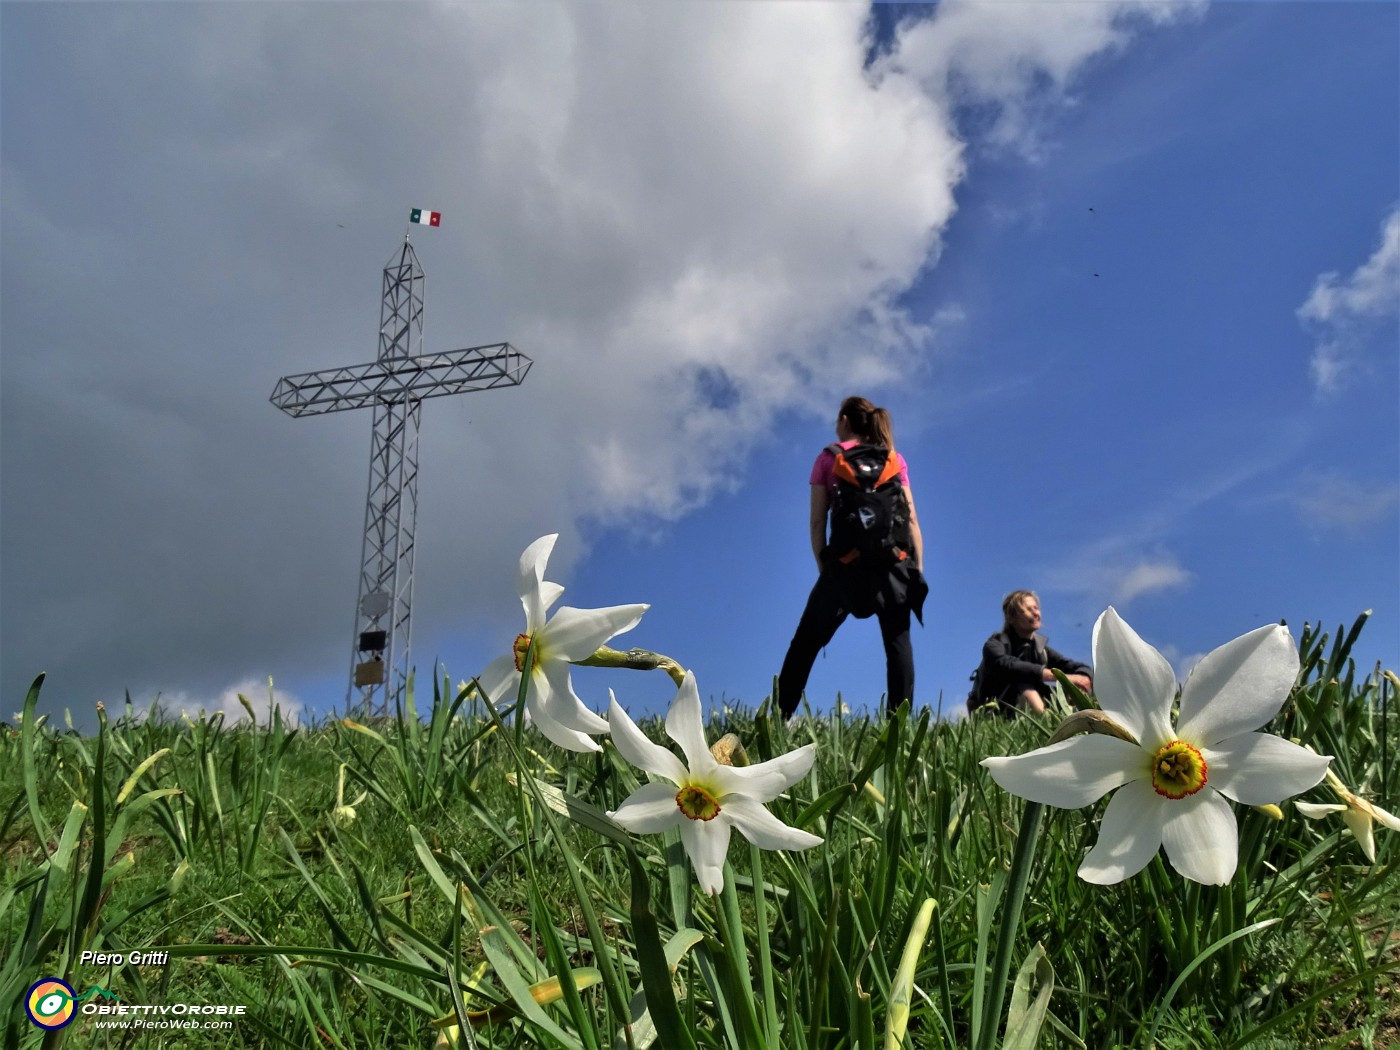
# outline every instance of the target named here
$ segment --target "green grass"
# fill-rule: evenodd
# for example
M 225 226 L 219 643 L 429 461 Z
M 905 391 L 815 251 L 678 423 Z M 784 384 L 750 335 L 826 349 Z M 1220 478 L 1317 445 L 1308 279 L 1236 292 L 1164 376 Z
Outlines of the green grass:
M 1019 753 L 1045 742 L 1052 720 L 932 722 L 925 710 L 895 717 L 804 718 L 787 727 L 765 707 L 730 710 L 707 727 L 709 739 L 736 732 L 755 762 L 815 740 L 819 757 L 808 777 L 770 807 L 783 820 L 826 837 L 806 853 L 761 853 L 736 835 L 721 896 L 699 894 L 677 838 L 628 836 L 602 817 L 638 786 L 637 774 L 609 744 L 600 755 L 568 755 L 439 680 L 429 709 L 360 725 L 336 722 L 307 726 L 118 717 L 87 738 L 34 716 L 38 685 L 0 744 L 0 999 L 6 1047 L 433 1047 L 443 1026 L 469 1020 L 460 1047 L 697 1048 L 824 1050 L 998 1046 L 1228 1048 L 1385 1047 L 1399 1042 L 1400 834 L 1377 829 L 1377 862 L 1370 866 L 1340 822 L 1305 821 L 1285 802 L 1283 821 L 1240 807 L 1240 868 L 1228 887 L 1187 884 L 1159 859 L 1119 886 L 1093 887 L 1074 875 L 1103 809 L 1043 811 L 1018 924 L 1004 927 L 1005 889 L 1024 804 L 996 787 L 977 764 L 986 755 Z M 1332 754 L 1341 780 L 1394 810 L 1400 802 L 1400 719 L 1393 675 L 1359 673 L 1347 657 L 1362 622 L 1332 638 L 1304 630 L 1300 681 L 1271 730 Z M 45 976 L 63 976 L 79 994 L 97 984 L 131 1004 L 245 1004 L 231 1031 L 98 1029 L 90 1015 L 47 1037 L 22 1012 L 26 989 Z M 81 952 L 170 951 L 167 966 L 80 966 Z M 1009 937 L 1014 985 L 993 1019 L 992 958 Z M 658 719 L 642 727 L 664 741 Z

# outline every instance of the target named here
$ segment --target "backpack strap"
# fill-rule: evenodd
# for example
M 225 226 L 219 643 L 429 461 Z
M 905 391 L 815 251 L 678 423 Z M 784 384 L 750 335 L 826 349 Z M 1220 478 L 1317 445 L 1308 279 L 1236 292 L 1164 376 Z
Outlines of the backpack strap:
M 859 487 L 859 482 L 844 455 L 848 451 L 839 441 L 826 446 L 826 451 L 830 451 L 834 455 L 833 472 L 833 480 L 839 483 L 843 481 Z
M 842 453 L 845 451 L 839 442 L 834 442 L 824 447 L 823 451 L 831 453 L 833 457 L 833 481 L 839 480 L 839 476 L 836 472 L 836 468 L 841 462 Z
M 827 447 L 835 454 L 834 475 L 837 480 L 843 480 L 860 487 L 864 484 L 855 474 L 844 457 L 844 453 L 851 450 L 844 449 L 838 443 Z M 880 473 L 874 481 L 869 483 L 871 488 L 878 488 L 899 477 L 900 469 L 896 453 L 892 449 L 886 450 L 886 458 Z M 854 448 L 865 447 L 879 448 L 881 446 L 853 446 Z

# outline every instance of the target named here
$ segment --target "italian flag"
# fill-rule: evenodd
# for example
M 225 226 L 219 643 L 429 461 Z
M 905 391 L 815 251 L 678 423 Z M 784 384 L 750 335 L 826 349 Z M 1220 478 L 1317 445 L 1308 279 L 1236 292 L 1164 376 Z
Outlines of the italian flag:
M 421 209 L 411 209 L 410 222 L 416 224 L 427 225 L 435 227 L 440 226 L 441 218 L 441 212 L 429 211 Z

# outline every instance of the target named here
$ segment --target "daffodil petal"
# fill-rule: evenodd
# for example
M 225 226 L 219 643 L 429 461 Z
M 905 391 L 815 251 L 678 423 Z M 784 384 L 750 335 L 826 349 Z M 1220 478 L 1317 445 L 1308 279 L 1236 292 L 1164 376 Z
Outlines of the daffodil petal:
M 1183 799 L 1164 802 L 1161 810 L 1167 815 L 1162 825 L 1162 841 L 1171 865 L 1184 877 L 1202 884 L 1226 885 L 1234 875 L 1238 858 L 1237 824 L 1234 812 L 1224 797 L 1207 788 Z
M 812 766 L 816 752 L 816 744 L 810 744 L 755 765 L 740 767 L 718 765 L 709 773 L 709 777 L 723 793 L 736 792 L 762 803 L 771 801 L 805 776 Z
M 1183 688 L 1178 719 L 1180 736 L 1209 745 L 1260 728 L 1279 712 L 1299 672 L 1299 655 L 1286 627 L 1272 624 L 1250 632 L 1223 645 L 1204 657 L 1192 670 Z
M 803 850 L 824 842 L 822 838 L 786 824 L 753 799 L 738 796 L 725 798 L 721 808 L 721 817 L 727 816 L 731 824 L 752 843 L 762 849 L 772 850 L 776 849 Z
M 1099 735 L 1074 737 L 1018 756 L 985 758 L 981 763 L 1001 787 L 1015 795 L 1037 802 L 1062 808 L 1077 808 L 1090 804 L 1121 785 L 1148 776 L 1149 757 L 1141 747 L 1120 739 Z
M 527 724 L 532 725 L 553 743 L 567 750 L 581 752 L 601 750 L 600 746 L 581 731 L 565 726 L 555 717 L 548 704 L 550 686 L 544 676 L 536 674 L 525 697 L 525 716 Z
M 629 831 L 640 834 L 652 834 L 664 831 L 683 821 L 689 824 L 676 803 L 676 789 L 674 785 L 653 782 L 641 786 L 626 799 L 617 810 L 607 813 L 612 820 Z
M 1375 843 L 1371 816 L 1356 808 L 1348 806 L 1341 817 L 1356 840 L 1369 863 L 1375 863 Z
M 703 891 L 709 894 L 717 894 L 723 890 L 723 867 L 727 856 L 730 833 L 730 823 L 718 817 L 709 821 L 682 819 L 679 823 L 682 841 Z
M 1141 871 L 1152 859 L 1162 842 L 1162 800 L 1154 791 L 1149 781 L 1141 780 L 1124 785 L 1111 799 L 1100 824 L 1098 841 L 1081 863 L 1078 873 L 1087 882 L 1102 885 L 1115 884 Z
M 592 655 L 597 648 L 615 636 L 634 627 L 649 607 L 646 603 L 587 610 L 568 607 L 559 608 L 540 633 L 540 644 L 552 658 L 568 661 L 582 660 Z
M 693 672 L 687 672 L 667 713 L 665 722 L 667 734 L 681 747 L 691 774 L 706 779 L 711 779 L 711 772 L 719 766 L 710 752 L 704 736 L 697 682 Z
M 548 581 L 541 581 L 539 588 L 539 597 L 541 610 L 546 612 L 562 595 L 565 589 L 562 585 Z
M 517 575 L 517 590 L 526 614 L 527 632 L 532 633 L 544 625 L 547 604 L 542 601 L 543 572 L 558 537 L 557 533 L 538 538 L 526 548 L 519 559 Z M 559 596 L 556 592 L 551 600 Z
M 509 654 L 492 661 L 478 677 L 479 688 L 494 705 L 512 704 L 517 698 L 520 679 L 520 673 L 515 667 L 513 655 Z
M 1316 803 L 1294 802 L 1294 808 L 1310 819 L 1320 819 L 1325 818 L 1335 813 L 1345 812 L 1348 808 L 1346 805 L 1338 803 Z
M 546 716 L 553 719 L 565 728 L 586 733 L 602 733 L 608 731 L 608 723 L 600 716 L 583 705 L 572 689 L 569 665 L 550 661 L 541 668 L 543 679 L 549 688 L 541 688 L 541 706 Z
M 1229 798 L 1246 805 L 1260 805 L 1276 803 L 1313 787 L 1324 778 L 1330 759 L 1277 736 L 1247 732 L 1218 742 L 1215 746 L 1199 748 L 1207 766 L 1210 786 Z
M 585 733 L 565 727 L 547 715 L 542 718 L 539 708 L 535 707 L 530 713 L 536 729 L 558 746 L 567 750 L 578 752 L 601 751 L 600 745 Z M 532 702 L 527 699 L 527 706 Z
M 647 738 L 617 701 L 610 692 L 610 702 L 608 718 L 612 739 L 618 750 L 631 764 L 651 774 L 663 777 L 672 783 L 672 803 L 674 809 L 674 790 L 686 780 L 687 772 L 683 764 L 672 752 Z
M 1376 805 L 1362 801 L 1360 805 L 1369 810 L 1372 817 L 1390 829 L 1400 831 L 1400 817 L 1395 815 Z
M 1111 606 L 1096 621 L 1092 641 L 1095 690 L 1101 709 L 1130 731 L 1147 750 L 1154 751 L 1173 738 L 1170 720 L 1170 711 L 1176 690 L 1175 675 L 1168 661 L 1154 648 L 1145 643 Z

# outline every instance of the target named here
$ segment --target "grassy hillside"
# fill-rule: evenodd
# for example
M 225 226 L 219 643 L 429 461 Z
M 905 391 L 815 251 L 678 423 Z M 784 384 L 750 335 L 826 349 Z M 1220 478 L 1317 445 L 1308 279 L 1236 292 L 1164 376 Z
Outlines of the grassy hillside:
M 706 729 L 710 742 L 733 732 L 753 763 L 816 742 L 812 771 L 769 808 L 783 821 L 822 836 L 825 843 L 800 853 L 765 852 L 734 836 L 722 894 L 701 893 L 678 835 L 630 836 L 605 818 L 645 780 L 609 743 L 599 755 L 567 754 L 444 681 L 393 719 L 298 726 L 202 720 L 142 720 L 105 711 L 99 735 L 85 738 L 34 715 L 38 684 L 0 744 L 0 996 L 5 1046 L 156 1047 L 564 1047 L 882 1048 L 887 1047 L 1383 1047 L 1400 1041 L 1400 835 L 1377 826 L 1374 865 L 1340 819 L 1305 820 L 1289 801 L 1276 816 L 1239 806 L 1240 868 L 1224 888 L 1187 883 L 1159 856 L 1140 874 L 1107 888 L 1082 882 L 1076 871 L 1104 809 L 1046 810 L 1036 835 L 1021 835 L 1025 803 L 995 786 L 978 761 L 1040 747 L 1058 720 L 931 722 L 927 710 L 882 717 L 804 718 L 787 727 L 763 707 L 723 712 Z M 1339 780 L 1383 806 L 1400 810 L 1400 713 L 1393 674 L 1359 674 L 1346 658 L 1361 622 L 1343 637 L 1304 631 L 1300 681 L 1270 730 L 1332 755 Z M 46 1032 L 26 1017 L 31 987 L 61 977 L 75 995 L 72 1023 Z M 1027 843 L 1024 890 L 1009 884 L 1017 838 Z M 1001 946 L 1015 986 L 999 995 L 996 963 Z M 1002 922 L 1011 897 L 1024 901 L 1016 924 Z M 658 721 L 642 725 L 652 739 L 669 745 Z M 1324 783 L 1302 798 L 1336 802 Z M 192 1006 L 245 1011 L 197 1015 Z

